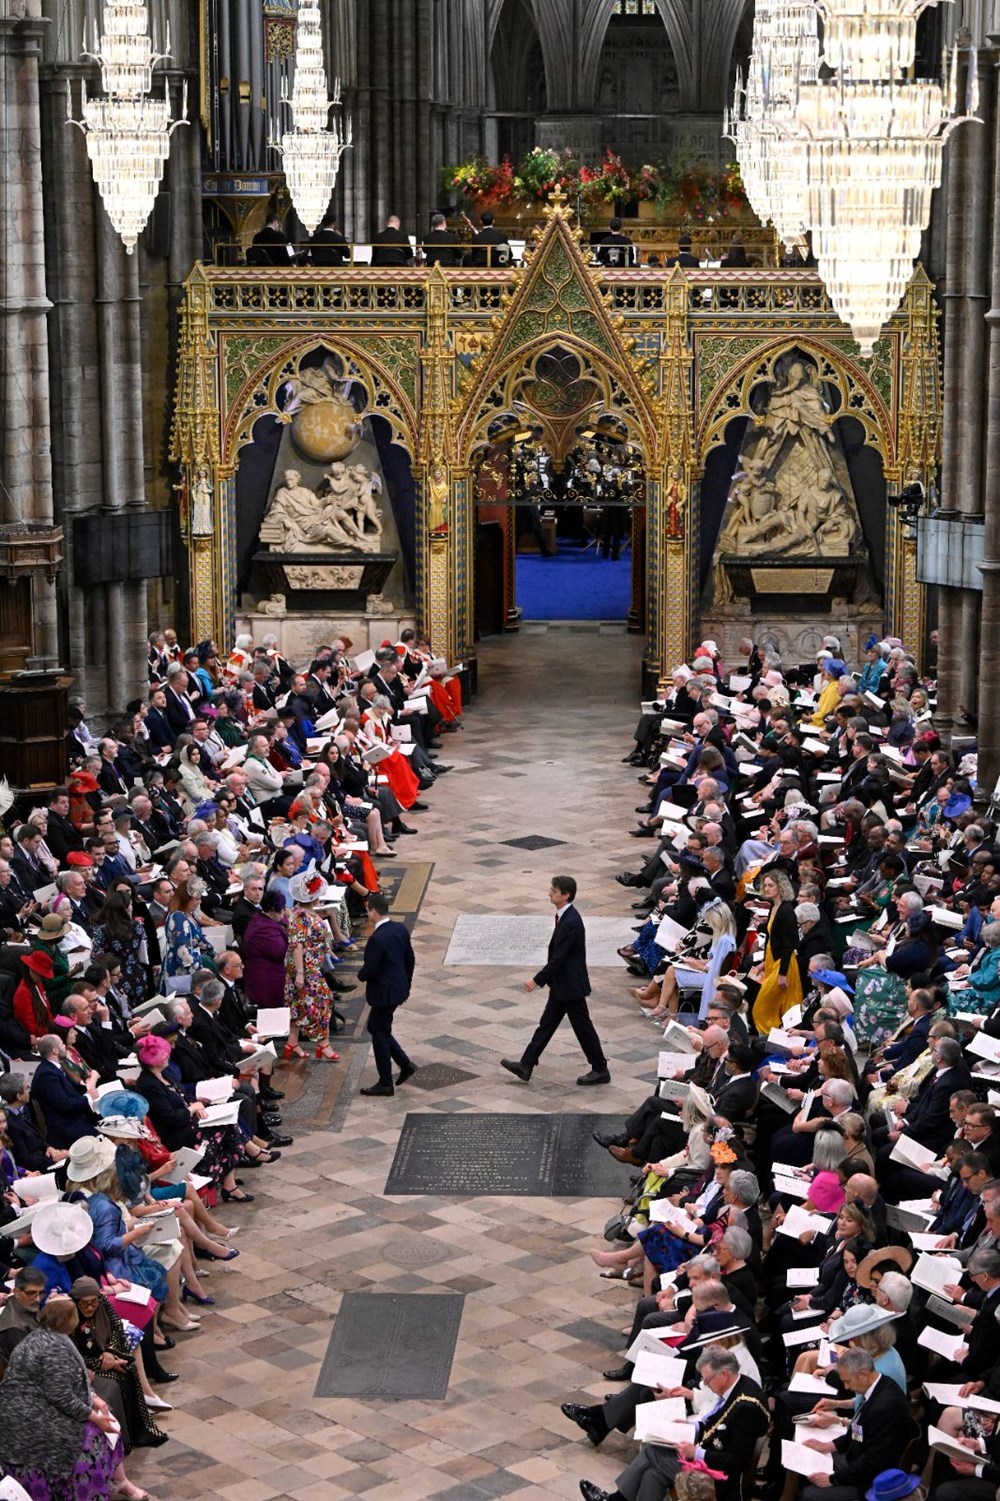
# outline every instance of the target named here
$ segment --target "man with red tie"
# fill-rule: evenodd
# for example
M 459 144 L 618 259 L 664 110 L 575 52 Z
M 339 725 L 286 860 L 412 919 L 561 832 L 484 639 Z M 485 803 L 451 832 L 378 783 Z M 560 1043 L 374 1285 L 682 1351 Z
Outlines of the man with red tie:
M 578 1085 L 587 1086 L 610 1083 L 610 1074 L 602 1046 L 589 1014 L 587 999 L 591 989 L 586 960 L 586 937 L 584 923 L 574 904 L 578 884 L 572 876 L 558 875 L 552 878 L 548 899 L 556 909 L 554 930 L 549 942 L 547 961 L 538 974 L 524 984 L 525 993 L 529 993 L 540 987 L 549 987 L 549 997 L 534 1034 L 519 1061 L 502 1060 L 503 1067 L 527 1084 L 542 1053 L 564 1018 L 568 1018 L 590 1066 L 590 1071 L 577 1079 Z

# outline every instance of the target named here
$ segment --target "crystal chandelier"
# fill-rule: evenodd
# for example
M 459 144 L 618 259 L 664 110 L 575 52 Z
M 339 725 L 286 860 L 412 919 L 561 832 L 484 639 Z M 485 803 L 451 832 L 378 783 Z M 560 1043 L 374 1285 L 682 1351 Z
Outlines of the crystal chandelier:
M 757 0 L 752 51 L 745 85 L 738 77 L 733 108 L 727 122 L 726 134 L 735 141 L 741 174 L 749 200 L 762 222 L 771 221 L 789 248 L 806 230 L 804 174 L 800 144 L 795 137 L 781 131 L 794 117 L 795 98 L 800 84 L 817 79 L 819 52 L 815 7 L 811 0 Z
M 82 119 L 73 120 L 71 99 L 67 119 L 84 133 L 94 178 L 110 220 L 131 255 L 150 214 L 162 180 L 172 130 L 187 122 L 187 85 L 185 80 L 180 118 L 171 122 L 169 101 L 151 96 L 153 66 L 169 55 L 169 28 L 163 53 L 156 52 L 148 34 L 148 15 L 145 0 L 106 0 L 103 10 L 103 34 L 94 37 L 93 49 L 83 55 L 99 62 L 105 97 L 87 100 L 86 85 L 82 86 Z
M 322 221 L 335 188 L 342 154 L 353 144 L 350 121 L 342 137 L 340 121 L 335 117 L 332 128 L 327 128 L 331 109 L 341 107 L 339 81 L 335 86 L 333 99 L 328 99 L 319 0 L 300 0 L 298 14 L 294 81 L 291 100 L 283 93 L 282 102 L 292 110 L 293 127 L 270 145 L 281 153 L 290 195 L 297 215 L 310 235 Z
M 905 293 L 930 215 L 932 191 L 940 184 L 944 142 L 961 117 L 957 115 L 957 52 L 944 86 L 925 80 L 903 80 L 914 61 L 917 18 L 929 0 L 815 0 L 825 24 L 824 63 L 837 69 L 832 79 L 802 83 L 797 92 L 793 122 L 782 121 L 780 129 L 800 155 L 804 175 L 806 219 L 812 231 L 812 245 L 832 306 L 853 331 L 866 358 Z M 976 106 L 975 62 L 970 68 L 969 116 Z

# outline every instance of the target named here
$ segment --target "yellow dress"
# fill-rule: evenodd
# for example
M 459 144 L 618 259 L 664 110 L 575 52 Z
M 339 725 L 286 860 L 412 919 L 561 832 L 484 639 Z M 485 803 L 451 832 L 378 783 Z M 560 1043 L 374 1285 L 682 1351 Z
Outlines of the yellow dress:
M 803 1001 L 803 992 L 798 967 L 797 956 L 793 954 L 786 974 L 786 985 L 783 989 L 779 984 L 780 974 L 780 960 L 773 954 L 770 941 L 770 932 L 777 910 L 776 906 L 768 921 L 768 936 L 764 959 L 764 976 L 752 1012 L 754 1024 L 759 1034 L 766 1036 L 772 1027 L 778 1026 L 784 1013 Z
M 808 723 L 818 728 L 823 728 L 826 717 L 834 712 L 841 701 L 841 697 L 837 680 L 832 680 L 822 690 L 818 699 L 815 713 L 809 718 Z

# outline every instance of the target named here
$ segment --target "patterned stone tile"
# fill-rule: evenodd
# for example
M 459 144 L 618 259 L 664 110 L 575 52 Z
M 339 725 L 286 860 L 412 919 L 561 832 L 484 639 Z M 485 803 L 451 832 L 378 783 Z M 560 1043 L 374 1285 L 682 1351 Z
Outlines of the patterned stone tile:
M 341 1063 L 282 1066 L 278 1075 L 296 1142 L 276 1165 L 253 1175 L 254 1206 L 219 1209 L 223 1222 L 243 1224 L 240 1259 L 216 1272 L 208 1287 L 217 1300 L 196 1336 L 180 1339 L 167 1364 L 181 1373 L 162 1423 L 173 1442 L 129 1457 L 128 1474 L 162 1501 L 263 1501 L 291 1497 L 295 1501 L 474 1501 L 497 1495 L 516 1501 L 576 1501 L 583 1475 L 610 1489 L 632 1445 L 618 1437 L 594 1452 L 560 1414 L 560 1400 L 605 1389 L 599 1372 L 621 1348 L 620 1330 L 633 1306 L 597 1277 L 588 1255 L 612 1207 L 598 1199 L 384 1198 L 382 1191 L 406 1113 L 586 1112 L 596 1105 L 571 1086 L 580 1070 L 580 1054 L 568 1026 L 558 1032 L 527 1089 L 504 1073 L 499 1058 L 519 1054 L 539 1012 L 538 998 L 520 992 L 525 973 L 518 960 L 491 969 L 442 966 L 459 916 L 532 915 L 552 926 L 546 899 L 555 845 L 532 850 L 503 843 L 525 831 L 562 843 L 557 862 L 578 877 L 582 912 L 631 927 L 628 895 L 611 880 L 635 853 L 627 834 L 637 791 L 630 768 L 619 767 L 639 706 L 639 643 L 618 624 L 569 633 L 547 624 L 480 647 L 482 692 L 455 741 L 463 769 L 429 792 L 418 838 L 401 841 L 390 884 L 412 928 L 417 965 L 413 996 L 397 1017 L 397 1033 L 429 1079 L 447 1078 L 430 1089 L 403 1088 L 391 1099 L 359 1099 L 357 1088 L 374 1080 L 360 991 L 345 999 L 348 1033 L 335 1039 Z M 347 1291 L 462 1294 L 464 1307 L 447 1402 L 315 1398 L 313 1392 L 341 1299 Z M 611 1062 L 612 1080 L 595 1108 L 623 1116 L 646 1091 L 659 1038 L 630 1001 L 623 967 L 594 967 L 592 1012 Z M 553 722 L 567 747 L 587 745 L 587 758 L 554 750 Z M 545 714 L 539 714 L 538 683 L 546 683 Z M 357 954 L 339 972 L 355 973 Z

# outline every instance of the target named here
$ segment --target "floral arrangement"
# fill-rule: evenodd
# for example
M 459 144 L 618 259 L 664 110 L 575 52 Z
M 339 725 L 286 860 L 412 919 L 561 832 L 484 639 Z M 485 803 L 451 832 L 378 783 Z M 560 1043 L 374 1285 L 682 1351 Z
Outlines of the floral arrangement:
M 606 147 L 602 165 L 597 168 L 586 165 L 581 166 L 578 173 L 578 184 L 585 201 L 611 203 L 631 200 L 635 195 L 635 180 L 620 156 Z
M 530 150 L 522 160 L 514 177 L 514 190 L 525 200 L 543 200 L 558 187 L 571 192 L 575 191 L 578 179 L 577 163 L 569 151 L 559 153 L 550 149 L 537 147 Z
M 499 165 L 492 165 L 480 154 L 454 167 L 445 168 L 442 175 L 443 185 L 446 192 L 456 191 L 466 197 L 477 199 L 483 208 L 500 208 L 513 202 L 516 196 L 514 168 L 509 157 L 505 157 Z
M 701 160 L 681 157 L 668 164 L 644 164 L 633 171 L 608 147 L 599 165 L 579 164 L 570 153 L 537 147 L 530 150 L 515 168 L 509 157 L 494 166 L 480 155 L 443 172 L 443 189 L 477 200 L 481 209 L 522 209 L 542 202 L 559 186 L 572 201 L 578 195 L 588 207 L 640 201 L 655 203 L 661 213 L 693 224 L 725 220 L 745 220 L 751 212 L 737 165 L 729 164 L 720 170 Z
M 632 180 L 633 196 L 639 201 L 658 201 L 661 195 L 664 178 L 663 169 L 656 165 L 644 164 L 634 174 Z

